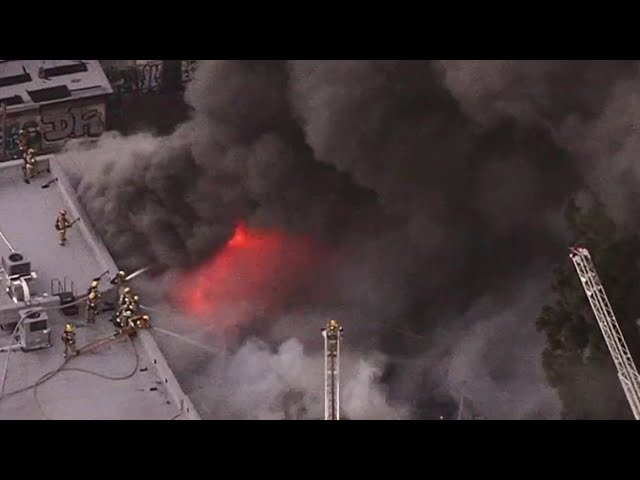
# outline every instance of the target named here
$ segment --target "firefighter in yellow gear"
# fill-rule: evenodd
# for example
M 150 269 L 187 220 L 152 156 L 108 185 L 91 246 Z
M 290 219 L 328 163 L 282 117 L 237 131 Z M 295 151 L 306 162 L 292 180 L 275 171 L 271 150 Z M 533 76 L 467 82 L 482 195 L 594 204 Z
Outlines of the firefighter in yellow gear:
M 31 179 L 35 177 L 37 168 L 35 156 L 35 150 L 30 148 L 25 152 L 23 157 L 24 161 L 23 169 L 24 179 L 25 183 L 29 184 Z
M 89 289 L 88 288 L 87 294 L 92 294 L 90 293 L 94 292 L 98 293 L 99 280 L 94 279 L 91 283 Z
M 64 246 L 66 242 L 66 233 L 67 229 L 72 227 L 73 222 L 69 222 L 67 218 L 67 214 L 66 210 L 60 210 L 59 214 L 56 220 L 55 225 L 56 230 L 59 232 L 60 239 L 59 241 L 60 245 Z
M 72 323 L 66 323 L 62 338 L 65 347 L 64 352 L 64 358 L 67 358 L 69 350 L 74 355 L 79 355 L 76 346 L 76 335 L 74 331 Z
M 125 287 L 119 297 L 119 307 L 123 309 L 126 305 L 130 303 L 133 295 L 130 287 Z
M 19 131 L 18 136 L 18 143 L 20 150 L 23 154 L 24 156 L 25 152 L 29 149 L 29 135 L 27 131 L 21 128 Z
M 128 303 L 128 308 L 135 314 L 137 314 L 139 310 L 139 296 L 137 295 L 133 295 L 130 299 Z
M 120 295 L 122 295 L 124 288 L 125 290 L 127 280 L 125 272 L 121 269 L 114 277 L 114 278 L 110 280 L 110 284 L 118 286 L 117 287 L 119 296 Z
M 135 324 L 136 328 L 141 329 L 146 328 L 150 328 L 150 320 L 149 316 L 145 314 L 146 315 L 138 316 L 135 319 Z
M 130 325 L 130 320 L 133 316 L 133 312 L 128 308 L 124 308 L 117 314 L 115 322 L 116 327 L 121 329 L 126 327 Z
M 93 290 L 92 288 L 87 298 L 86 313 L 86 319 L 87 323 L 95 323 L 95 319 L 98 312 L 98 307 L 100 298 L 100 294 L 97 289 Z
M 120 322 L 119 318 L 120 319 L 125 311 L 129 309 L 130 304 L 132 296 L 132 292 L 130 287 L 125 287 L 120 294 L 118 301 L 118 306 L 111 320 L 118 326 Z
M 333 334 L 337 334 L 337 333 L 342 331 L 342 328 L 336 320 L 332 319 L 329 322 L 327 327 L 328 333 Z

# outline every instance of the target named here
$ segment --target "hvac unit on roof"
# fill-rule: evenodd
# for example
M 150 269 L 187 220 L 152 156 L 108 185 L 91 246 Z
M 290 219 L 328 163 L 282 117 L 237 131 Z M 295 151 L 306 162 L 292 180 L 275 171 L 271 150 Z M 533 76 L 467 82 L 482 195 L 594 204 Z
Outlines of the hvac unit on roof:
M 51 339 L 51 330 L 48 323 L 49 319 L 47 313 L 40 308 L 34 309 L 19 310 L 20 320 L 20 325 L 17 332 L 18 342 L 24 351 L 38 350 L 44 348 L 48 348 L 52 346 Z
M 31 274 L 31 263 L 25 256 L 17 252 L 13 252 L 6 257 L 2 257 L 2 267 L 5 273 L 9 277 L 26 276 Z

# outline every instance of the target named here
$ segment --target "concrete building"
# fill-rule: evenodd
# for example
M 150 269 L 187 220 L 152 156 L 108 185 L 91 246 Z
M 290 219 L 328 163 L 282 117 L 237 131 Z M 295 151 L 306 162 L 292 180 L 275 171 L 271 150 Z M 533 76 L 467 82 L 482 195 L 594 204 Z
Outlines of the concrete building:
M 40 153 L 48 153 L 58 151 L 67 140 L 74 138 L 98 137 L 105 131 L 107 122 L 106 99 L 113 91 L 99 61 L 95 60 L 0 60 L 0 153 L 0 162 L 19 157 L 18 135 L 21 128 L 28 132 L 30 145 Z

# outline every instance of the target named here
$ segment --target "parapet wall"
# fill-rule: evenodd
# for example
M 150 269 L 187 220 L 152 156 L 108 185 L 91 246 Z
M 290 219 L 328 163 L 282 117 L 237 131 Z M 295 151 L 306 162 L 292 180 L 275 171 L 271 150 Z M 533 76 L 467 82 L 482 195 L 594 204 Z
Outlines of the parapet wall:
M 106 271 L 108 269 L 112 276 L 118 271 L 118 268 L 91 224 L 88 216 L 78 200 L 66 174 L 60 165 L 54 161 L 50 163 L 51 175 L 57 179 L 58 187 L 64 200 L 67 205 L 67 209 L 72 218 L 80 218 L 81 220 L 76 224 L 84 236 L 91 248 L 96 258 Z
M 22 181 L 23 176 L 21 168 L 24 163 L 23 160 L 11 160 L 13 161 L 0 162 L 0 181 L 8 180 L 13 181 Z M 36 158 L 37 170 L 40 172 L 48 170 L 50 166 L 51 155 L 44 155 Z
M 108 270 L 113 273 L 117 272 L 118 268 L 105 246 L 89 221 L 89 218 L 79 202 L 62 167 L 53 158 L 49 163 L 52 176 L 58 178 L 58 187 L 67 205 L 67 209 L 73 217 L 82 219 L 78 225 L 95 254 L 96 259 L 104 270 Z M 139 334 L 140 341 L 148 356 L 155 366 L 160 377 L 163 381 L 173 401 L 181 410 L 180 418 L 195 420 L 199 420 L 200 416 L 188 396 L 184 393 L 157 344 L 150 331 L 142 330 Z

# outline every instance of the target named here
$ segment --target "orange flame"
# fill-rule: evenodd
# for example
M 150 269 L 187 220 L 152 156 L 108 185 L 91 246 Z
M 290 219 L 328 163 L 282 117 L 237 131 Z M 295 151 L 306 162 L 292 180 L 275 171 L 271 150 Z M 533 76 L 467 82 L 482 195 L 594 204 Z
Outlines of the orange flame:
M 256 312 L 264 312 L 277 308 L 285 302 L 288 295 L 299 283 L 300 279 L 307 275 L 315 260 L 313 245 L 306 239 L 273 231 L 256 231 L 240 223 L 236 228 L 233 235 L 223 248 L 195 271 L 185 274 L 180 280 L 181 287 L 174 299 L 181 308 L 193 316 L 207 319 L 207 323 L 214 323 L 222 328 L 244 324 L 252 319 Z

